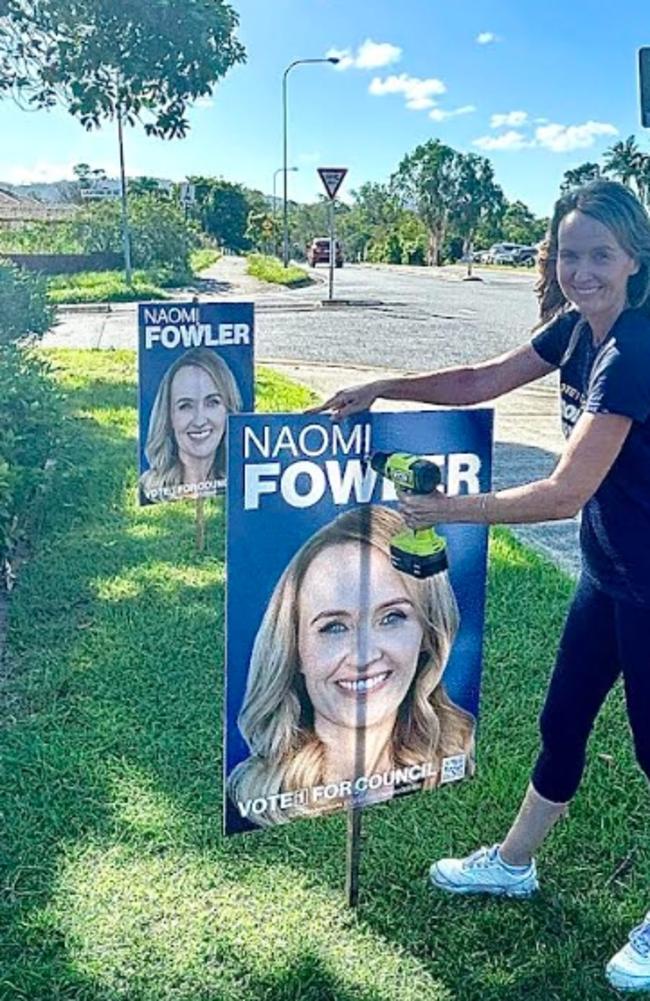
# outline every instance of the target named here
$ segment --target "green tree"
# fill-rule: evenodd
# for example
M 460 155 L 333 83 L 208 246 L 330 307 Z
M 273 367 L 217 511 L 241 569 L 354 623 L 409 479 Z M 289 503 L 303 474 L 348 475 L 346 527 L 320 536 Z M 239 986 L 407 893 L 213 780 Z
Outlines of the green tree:
M 270 254 L 277 243 L 280 235 L 280 224 L 269 211 L 249 211 L 245 236 L 253 248 L 265 254 Z
M 161 280 L 184 280 L 190 273 L 189 253 L 200 245 L 200 231 L 194 223 L 186 219 L 182 208 L 175 201 L 161 198 L 153 193 L 130 199 L 132 253 L 134 266 L 161 271 Z M 87 253 L 99 251 L 119 253 L 121 246 L 121 210 L 117 199 L 89 204 L 81 213 L 77 221 L 77 228 L 82 251 Z
M 397 225 L 403 211 L 396 196 L 391 192 L 388 185 L 366 181 L 357 191 L 352 192 L 354 201 L 341 218 L 337 230 L 345 244 L 347 254 L 354 259 L 365 260 L 371 242 L 378 240 Z
M 449 215 L 452 231 L 462 239 L 463 256 L 469 258 L 469 270 L 471 274 L 471 254 L 476 233 L 481 223 L 495 220 L 501 217 L 505 200 L 502 189 L 495 182 L 493 168 L 489 160 L 475 154 L 465 154 L 457 153 L 456 158 L 456 169 L 453 177 L 455 193 Z
M 249 214 L 251 207 L 247 193 L 243 186 L 217 178 L 195 176 L 188 179 L 195 187 L 195 204 L 192 208 L 192 217 L 198 221 L 205 232 L 221 245 L 240 253 L 250 248 L 250 241 L 246 235 Z
M 537 218 L 528 207 L 521 201 L 517 200 L 508 204 L 503 215 L 501 226 L 502 239 L 509 242 L 525 245 L 534 245 L 543 238 L 546 230 L 546 220 Z
M 158 194 L 166 197 L 166 193 L 157 178 L 148 176 L 142 176 L 128 180 L 128 191 L 130 196 L 140 196 L 150 194 Z
M 189 126 L 186 116 L 187 105 L 197 98 L 211 93 L 214 84 L 235 64 L 245 59 L 245 51 L 234 35 L 239 17 L 224 0 L 81 0 L 2 0 L 0 7 L 0 93 L 15 94 L 30 107 L 51 107 L 62 102 L 86 128 L 98 127 L 102 121 L 119 117 L 131 124 L 142 120 L 147 133 L 165 138 L 185 135 Z
M 428 237 L 428 264 L 440 265 L 441 247 L 446 235 L 457 189 L 458 153 L 436 139 L 419 146 L 414 151 L 403 158 L 397 170 L 391 177 L 391 189 L 404 207 L 415 211 L 427 229 Z
M 605 162 L 602 172 L 612 174 L 628 187 L 632 188 L 637 187 L 638 176 L 643 167 L 643 157 L 637 145 L 634 135 L 629 135 L 626 140 L 615 143 L 604 152 L 603 158 Z
M 566 193 L 574 188 L 579 187 L 591 181 L 601 178 L 601 169 L 599 163 L 589 162 L 585 162 L 577 167 L 569 170 L 565 171 L 560 189 L 561 193 Z

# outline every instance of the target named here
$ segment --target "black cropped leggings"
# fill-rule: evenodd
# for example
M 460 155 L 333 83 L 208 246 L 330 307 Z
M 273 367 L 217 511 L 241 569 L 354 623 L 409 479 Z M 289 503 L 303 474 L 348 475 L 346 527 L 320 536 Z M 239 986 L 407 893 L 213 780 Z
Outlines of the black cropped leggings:
M 540 719 L 542 747 L 531 779 L 538 793 L 550 801 L 561 803 L 568 801 L 577 790 L 584 770 L 586 745 L 596 717 L 608 693 L 621 673 L 623 677 L 629 723 L 632 731 L 637 759 L 643 771 L 650 779 L 650 608 L 617 601 L 596 587 L 583 575 L 580 581 L 566 622 L 545 704 Z

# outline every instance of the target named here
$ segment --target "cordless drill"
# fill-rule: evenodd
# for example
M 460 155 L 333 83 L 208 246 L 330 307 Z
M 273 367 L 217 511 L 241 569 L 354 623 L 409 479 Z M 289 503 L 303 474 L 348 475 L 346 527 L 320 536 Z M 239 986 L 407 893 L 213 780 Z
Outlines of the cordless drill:
M 446 542 L 431 528 L 405 529 L 392 538 L 390 548 L 391 562 L 397 570 L 418 578 L 426 578 L 448 569 Z M 375 452 L 370 458 L 370 465 L 376 472 L 389 479 L 400 489 L 419 494 L 430 494 L 441 482 L 441 472 L 436 464 L 419 456 L 406 453 Z

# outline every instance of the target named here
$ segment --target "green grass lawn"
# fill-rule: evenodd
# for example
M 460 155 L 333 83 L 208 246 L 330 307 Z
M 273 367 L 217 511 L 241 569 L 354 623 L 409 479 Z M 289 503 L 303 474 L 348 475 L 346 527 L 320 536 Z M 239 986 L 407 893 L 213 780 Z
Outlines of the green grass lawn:
M 124 273 L 119 271 L 101 271 L 99 272 L 82 272 L 75 274 L 54 276 L 48 279 L 48 299 L 55 304 L 67 304 L 113 302 L 125 302 L 141 300 L 159 300 L 168 298 L 168 294 L 147 271 L 134 271 L 132 288 L 127 287 Z
M 13 597 L 0 740 L 0 993 L 2 1001 L 412 1001 L 602 1001 L 613 996 L 602 980 L 602 965 L 649 903 L 647 784 L 635 771 L 618 691 L 598 724 L 585 784 L 570 814 L 540 855 L 543 890 L 531 903 L 451 899 L 428 890 L 425 874 L 432 859 L 450 851 L 465 852 L 503 832 L 524 788 L 536 748 L 536 720 L 571 587 L 567 579 L 499 531 L 492 540 L 486 669 L 476 780 L 374 808 L 366 812 L 360 910 L 352 915 L 344 905 L 345 819 L 337 816 L 229 839 L 222 839 L 220 719 L 223 680 L 224 526 L 221 501 L 209 505 L 207 553 L 195 554 L 192 504 L 178 504 L 136 508 L 134 355 L 129 352 L 47 352 L 58 367 L 71 416 L 37 544 Z M 310 395 L 265 371 L 258 378 L 259 410 L 303 407 Z
M 218 261 L 222 253 L 213 248 L 201 248 L 190 253 L 190 264 L 192 272 L 196 275 Z
M 292 265 L 285 268 L 280 260 L 275 257 L 256 254 L 250 254 L 247 259 L 247 273 L 263 281 L 290 286 L 309 284 L 311 280 L 307 272 L 302 268 Z
M 145 300 L 162 300 L 170 297 L 170 290 L 162 285 L 154 272 L 140 270 L 134 272 L 132 287 L 127 286 L 124 273 L 120 271 L 83 272 L 76 274 L 54 276 L 48 279 L 48 299 L 55 304 L 68 304 L 114 302 L 125 302 Z M 190 265 L 192 273 L 197 276 L 221 257 L 219 251 L 211 248 L 203 248 L 190 253 Z

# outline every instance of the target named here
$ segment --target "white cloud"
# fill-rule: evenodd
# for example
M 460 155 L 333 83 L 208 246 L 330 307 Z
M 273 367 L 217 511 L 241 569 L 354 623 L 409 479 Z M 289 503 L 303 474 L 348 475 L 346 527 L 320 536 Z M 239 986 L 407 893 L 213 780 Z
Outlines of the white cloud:
M 452 117 L 472 113 L 477 109 L 472 105 L 466 105 L 449 111 L 439 108 L 434 108 L 429 112 L 429 116 L 433 121 L 440 122 Z
M 519 150 L 530 146 L 531 142 L 527 140 L 521 132 L 514 130 L 510 130 L 499 136 L 483 136 L 473 141 L 473 145 L 485 150 Z
M 214 98 L 210 95 L 204 95 L 197 98 L 194 102 L 194 107 L 197 108 L 204 109 L 213 107 L 214 103 Z
M 597 136 L 612 136 L 618 134 L 618 129 L 611 124 L 591 120 L 580 125 L 572 125 L 568 126 L 552 123 L 538 127 L 535 131 L 535 140 L 537 145 L 558 153 L 566 152 L 581 148 L 592 147 Z
M 355 55 L 350 49 L 338 49 L 332 48 L 326 53 L 326 57 L 337 57 L 340 61 L 335 67 L 339 70 L 346 70 L 351 68 L 364 69 L 375 69 L 390 65 L 401 60 L 402 49 L 388 42 L 377 43 L 370 39 L 366 39 L 358 48 Z
M 506 126 L 513 127 L 519 127 L 526 124 L 528 117 L 527 113 L 523 111 L 513 111 L 503 114 L 492 114 L 489 125 L 493 128 L 498 128 Z
M 577 125 L 565 125 L 554 123 L 539 125 L 531 138 L 527 138 L 523 133 L 515 129 L 511 129 L 498 136 L 484 136 L 474 140 L 473 144 L 485 150 L 519 150 L 525 148 L 543 148 L 558 153 L 562 153 L 593 146 L 596 139 L 600 136 L 613 136 L 618 134 L 618 129 L 611 123 L 591 121 Z M 505 116 L 492 115 L 491 124 L 495 127 L 506 123 Z M 511 113 L 508 124 L 515 124 L 512 115 L 525 113 Z
M 485 31 L 487 32 L 482 32 L 477 35 L 475 41 L 480 45 L 484 45 L 496 42 L 500 40 L 497 35 L 492 32 Z
M 401 94 L 405 97 L 406 106 L 413 110 L 420 110 L 434 107 L 433 95 L 440 95 L 446 92 L 446 87 L 443 82 L 435 78 L 422 79 L 402 74 L 398 76 L 393 75 L 383 79 L 376 77 L 372 80 L 369 89 L 369 93 L 379 97 L 388 94 Z

